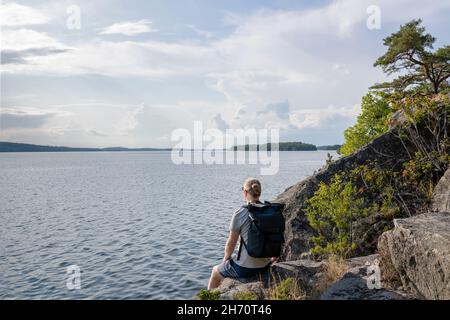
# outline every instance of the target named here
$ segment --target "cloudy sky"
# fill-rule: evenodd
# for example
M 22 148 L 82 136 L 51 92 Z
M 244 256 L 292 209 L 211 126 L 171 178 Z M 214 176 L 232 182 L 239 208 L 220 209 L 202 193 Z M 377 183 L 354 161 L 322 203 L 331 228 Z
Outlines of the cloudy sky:
M 326 1 L 276 0 L 269 1 L 241 0 L 214 1 L 202 0 L 121 1 L 107 0 L 88 1 L 42 0 L 38 1 L 2 1 L 0 18 L 1 26 L 1 81 L 0 140 L 54 145 L 87 146 L 167 147 L 174 144 L 170 140 L 171 132 L 177 128 L 193 129 L 193 121 L 200 120 L 208 127 L 223 130 L 230 128 L 280 128 L 282 141 L 302 141 L 318 144 L 342 143 L 343 130 L 354 122 L 360 108 L 360 99 L 370 85 L 384 79 L 382 72 L 371 65 L 384 51 L 382 39 L 413 18 L 422 18 L 428 31 L 438 38 L 437 46 L 450 43 L 450 0 L 348 0 Z M 379 29 L 367 28 L 367 22 L 373 12 L 373 4 L 380 9 L 381 24 Z

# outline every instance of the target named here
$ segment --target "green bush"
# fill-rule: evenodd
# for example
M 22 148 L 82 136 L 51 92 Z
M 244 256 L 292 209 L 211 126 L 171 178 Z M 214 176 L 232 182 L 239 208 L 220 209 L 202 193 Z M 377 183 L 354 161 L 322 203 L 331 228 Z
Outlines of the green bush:
M 389 105 L 388 100 L 383 93 L 375 93 L 369 92 L 362 98 L 361 109 L 361 113 L 358 117 L 355 125 L 345 130 L 344 134 L 345 142 L 338 152 L 345 156 L 349 155 L 370 142 L 375 138 L 386 132 L 388 129 L 387 121 L 392 111 Z
M 221 293 L 219 290 L 208 290 L 202 289 L 197 295 L 198 299 L 201 300 L 219 300 Z
M 328 185 L 322 182 L 312 198 L 307 201 L 306 216 L 311 226 L 318 234 L 312 238 L 314 246 L 311 251 L 313 254 L 325 256 L 332 255 L 337 255 L 341 257 L 348 257 L 357 249 L 353 233 L 353 224 L 359 219 L 375 214 L 379 214 L 383 220 L 390 221 L 400 214 L 401 193 L 398 189 L 405 189 L 399 182 L 399 173 L 389 169 L 381 169 L 375 162 L 367 165 L 358 166 L 344 173 L 336 174 Z
M 371 214 L 378 213 L 386 220 L 391 220 L 399 214 L 400 210 L 396 196 L 396 191 L 395 178 L 399 174 L 391 169 L 380 169 L 376 163 L 372 163 L 371 166 L 367 165 L 362 165 L 355 168 L 348 174 L 351 180 L 362 186 L 358 189 L 358 193 L 363 197 L 366 204 L 365 213 L 366 216 Z
M 364 203 L 355 185 L 351 181 L 345 182 L 341 174 L 336 174 L 329 185 L 322 182 L 312 198 L 307 201 L 306 215 L 311 227 L 317 231 L 318 235 L 312 239 L 314 246 L 310 252 L 321 255 L 334 254 L 341 256 L 348 256 L 355 247 L 350 238 L 351 227 L 351 223 L 357 216 L 361 216 L 364 211 Z
M 416 152 L 410 155 L 410 163 L 404 165 L 408 172 L 407 176 L 419 181 L 425 179 L 434 179 L 438 178 L 444 173 L 448 166 L 450 155 L 450 140 L 449 136 L 450 122 L 450 96 L 445 94 L 440 94 L 432 96 L 407 97 L 393 104 L 394 108 L 398 109 L 403 111 L 407 119 L 404 131 L 399 137 L 405 144 L 414 145 Z

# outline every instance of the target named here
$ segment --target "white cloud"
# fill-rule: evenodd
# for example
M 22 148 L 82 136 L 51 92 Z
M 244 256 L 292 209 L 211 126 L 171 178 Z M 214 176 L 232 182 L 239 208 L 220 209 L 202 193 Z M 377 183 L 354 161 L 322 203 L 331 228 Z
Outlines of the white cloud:
M 38 32 L 28 29 L 21 28 L 19 29 L 14 29 L 2 30 L 1 47 L 2 45 L 1 56 L 2 63 L 1 70 L 3 72 L 10 70 L 19 73 L 33 67 L 35 61 L 39 61 L 48 62 L 52 55 L 60 54 L 71 49 L 42 32 Z
M 85 147 L 112 146 L 145 147 L 167 147 L 172 145 L 171 138 L 171 131 L 177 128 L 185 128 L 192 131 L 194 121 L 202 121 L 206 124 L 212 113 L 225 109 L 222 105 L 214 105 L 207 101 L 193 100 L 166 104 L 120 104 L 100 102 L 61 105 L 50 107 L 28 108 L 17 106 L 2 109 L 0 116 L 0 140 L 56 145 L 80 146 Z M 220 120 L 221 116 L 215 120 Z M 223 123 L 227 123 L 222 119 Z
M 267 124 L 280 128 L 295 128 L 299 129 L 312 128 L 321 128 L 325 129 L 329 124 L 329 119 L 338 116 L 343 118 L 354 119 L 360 109 L 358 105 L 347 107 L 336 107 L 331 105 L 324 108 L 292 108 L 286 100 L 285 102 L 274 103 L 263 106 L 257 105 L 246 105 L 241 107 L 236 113 L 232 120 L 232 126 L 235 128 L 267 128 Z
M 343 130 L 354 123 L 356 116 L 360 110 L 359 105 L 336 107 L 332 105 L 322 108 L 315 107 L 309 108 L 295 108 L 290 106 L 289 102 L 285 101 L 266 105 L 249 104 L 241 107 L 230 121 L 230 128 L 242 128 L 247 129 L 254 128 L 258 129 L 267 128 L 276 128 L 280 129 L 280 139 L 283 141 L 297 141 L 297 140 L 319 144 L 325 141 L 341 142 Z
M 146 105 L 142 104 L 141 105 L 131 110 L 127 111 L 126 112 L 124 116 L 114 125 L 115 132 L 116 132 L 120 135 L 127 135 L 137 127 L 138 123 L 137 116 L 144 111 L 145 106 Z
M 358 51 L 359 38 L 346 43 L 346 54 L 335 65 L 334 74 L 330 74 L 330 57 L 334 49 L 342 46 L 344 41 L 358 32 L 367 32 L 364 21 L 367 17 L 366 8 L 370 1 L 350 0 L 339 0 L 317 9 L 307 10 L 261 10 L 246 16 L 233 16 L 232 22 L 235 29 L 230 35 L 214 41 L 209 41 L 202 44 L 185 42 L 141 41 L 128 41 L 116 42 L 97 39 L 77 43 L 72 51 L 50 57 L 32 59 L 34 64 L 27 66 L 10 66 L 4 71 L 11 72 L 59 74 L 99 74 L 111 76 L 120 76 L 141 75 L 153 77 L 180 76 L 188 74 L 206 77 L 210 87 L 222 93 L 233 103 L 247 103 L 256 100 L 264 103 L 291 98 L 292 93 L 307 85 L 323 86 L 323 84 L 336 82 L 338 74 L 346 75 L 352 72 L 348 65 L 360 69 L 361 73 L 372 72 L 371 61 L 367 61 Z M 118 33 L 130 35 L 154 31 L 149 20 L 141 20 L 114 24 L 102 30 L 101 34 L 113 34 Z M 394 3 L 384 0 L 379 2 L 383 13 L 383 19 L 393 19 L 392 12 L 397 13 L 399 6 L 403 8 L 402 16 L 415 11 L 424 6 L 417 1 L 405 7 L 403 0 Z M 49 47 L 59 42 L 42 33 L 39 42 L 46 42 Z M 189 24 L 190 28 L 208 38 L 212 34 Z M 433 1 L 433 6 L 440 7 L 446 6 Z
M 1 139 L 43 144 L 78 146 L 100 146 L 133 145 L 134 137 L 130 134 L 139 124 L 138 117 L 145 107 L 144 105 L 119 105 L 98 103 L 94 104 L 67 105 L 48 108 L 36 108 L 12 107 L 3 109 L 1 115 L 1 126 L 0 135 Z
M 40 11 L 34 8 L 27 6 L 22 5 L 15 3 L 9 3 L 3 4 L 2 2 L 0 13 L 0 25 L 3 27 L 15 27 L 33 25 L 45 24 L 49 22 L 50 18 Z
M 120 34 L 130 36 L 146 33 L 157 32 L 158 30 L 152 27 L 152 22 L 148 20 L 143 19 L 138 21 L 128 21 L 124 22 L 116 23 L 103 29 L 100 33 L 104 35 L 116 34 Z
M 187 27 L 194 31 L 196 34 L 201 36 L 207 39 L 209 39 L 213 37 L 213 33 L 209 31 L 200 29 L 195 26 L 191 24 L 188 24 Z
M 66 46 L 51 37 L 47 34 L 43 32 L 38 32 L 30 29 L 20 28 L 21 29 L 5 30 L 2 31 L 2 38 L 1 40 L 2 50 L 16 51 L 20 51 L 32 49 L 49 48 L 68 48 Z
M 356 102 L 354 97 L 360 97 L 369 86 L 377 81 L 384 80 L 380 70 L 373 68 L 372 64 L 379 52 L 367 50 L 364 46 L 374 44 L 378 31 L 368 30 L 366 26 L 367 6 L 375 3 L 371 0 L 337 0 L 315 9 L 305 10 L 260 10 L 249 15 L 227 14 L 227 22 L 234 26 L 234 33 L 211 44 L 227 62 L 227 69 L 220 73 L 210 74 L 210 87 L 222 93 L 233 103 L 247 104 L 254 102 L 259 104 L 289 99 L 294 106 L 306 105 L 320 107 L 334 103 L 349 105 Z M 388 23 L 394 22 L 396 27 L 412 18 L 425 17 L 431 13 L 430 8 L 439 9 L 450 8 L 450 1 L 431 0 L 426 4 L 421 1 L 397 1 L 380 0 L 374 2 L 381 8 L 382 28 L 387 31 Z M 377 47 L 382 48 L 381 39 L 377 41 Z
M 318 108 L 304 109 L 298 110 L 290 114 L 290 121 L 292 125 L 296 128 L 300 129 L 311 128 L 319 128 L 326 129 L 331 125 L 333 125 L 333 119 L 340 118 L 346 118 L 352 121 L 355 119 L 358 114 L 360 109 L 359 105 L 355 105 L 347 107 L 336 107 L 331 105 L 325 108 Z
M 14 108 L 0 108 L 0 131 L 9 130 L 21 129 L 28 128 L 39 128 L 43 126 L 49 118 L 50 119 L 59 113 L 55 110 L 46 110 L 26 107 Z
M 213 81 L 208 82 L 209 87 L 221 93 L 231 102 L 235 104 L 257 103 L 262 104 L 272 101 L 278 101 L 286 98 L 289 92 L 293 92 L 303 85 L 308 84 L 315 84 L 319 82 L 319 75 L 304 73 L 300 70 L 277 70 L 276 67 L 271 70 L 264 69 L 258 70 L 254 68 L 249 69 L 243 68 L 237 68 L 228 72 L 216 73 L 209 73 L 208 78 Z M 228 61 L 229 69 L 233 69 L 235 66 L 232 62 Z
M 156 41 L 138 42 L 130 41 L 116 42 L 97 39 L 87 43 L 84 43 L 56 55 L 42 57 L 38 56 L 32 57 L 32 64 L 10 65 L 3 66 L 3 71 L 10 73 L 22 73 L 64 75 L 97 74 L 111 76 L 142 76 L 158 78 L 191 74 L 200 74 L 214 70 L 218 67 L 219 58 L 214 50 L 208 47 L 193 44 L 171 43 Z M 41 34 L 35 34 L 36 38 L 26 42 L 22 45 L 35 47 L 45 35 Z M 56 40 L 48 39 L 49 45 L 59 47 Z M 21 46 L 17 43 L 16 47 Z
M 218 113 L 210 119 L 209 120 L 207 126 L 210 129 L 217 129 L 223 132 L 225 132 L 229 127 L 228 123 L 224 120 L 221 114 L 222 113 Z

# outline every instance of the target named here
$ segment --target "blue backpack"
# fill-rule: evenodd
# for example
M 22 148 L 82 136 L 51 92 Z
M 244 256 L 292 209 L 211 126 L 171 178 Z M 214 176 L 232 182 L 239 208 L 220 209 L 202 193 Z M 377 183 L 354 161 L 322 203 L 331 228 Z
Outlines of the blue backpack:
M 243 244 L 251 257 L 260 258 L 278 257 L 280 255 L 282 246 L 284 242 L 285 219 L 282 213 L 284 209 L 284 204 L 276 203 L 272 203 L 265 201 L 264 203 L 250 204 L 243 206 L 244 208 L 248 209 L 251 222 L 248 234 L 247 244 L 245 243 L 241 235 L 237 260 L 239 260 Z

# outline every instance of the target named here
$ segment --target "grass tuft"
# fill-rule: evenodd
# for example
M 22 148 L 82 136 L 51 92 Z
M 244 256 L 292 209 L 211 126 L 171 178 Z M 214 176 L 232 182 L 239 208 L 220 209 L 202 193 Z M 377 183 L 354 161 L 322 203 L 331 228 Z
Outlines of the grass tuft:
M 268 298 L 271 300 L 304 300 L 306 296 L 299 286 L 297 282 L 293 277 L 289 277 L 270 287 L 268 291 Z
M 233 297 L 234 300 L 258 300 L 256 293 L 252 292 L 238 292 L 234 294 Z
M 197 294 L 197 298 L 200 300 L 219 300 L 221 293 L 219 290 L 207 290 L 203 289 L 198 293 Z

